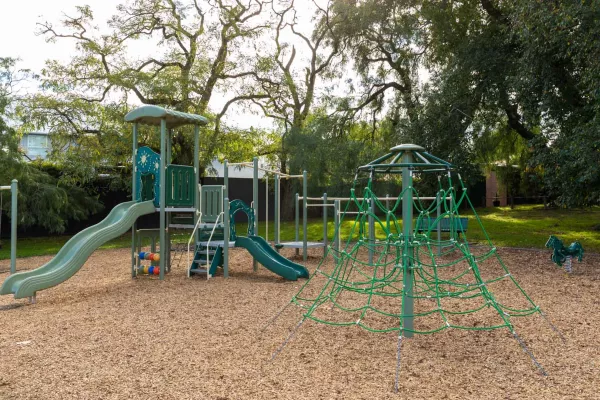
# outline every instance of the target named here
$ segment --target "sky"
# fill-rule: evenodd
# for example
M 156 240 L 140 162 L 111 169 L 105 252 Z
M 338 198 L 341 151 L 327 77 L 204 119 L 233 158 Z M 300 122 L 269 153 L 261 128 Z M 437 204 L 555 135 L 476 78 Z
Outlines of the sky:
M 101 29 L 106 26 L 105 22 L 116 12 L 116 7 L 122 1 L 114 0 L 30 0 L 22 1 L 8 1 L 2 5 L 3 11 L 0 16 L 0 56 L 19 58 L 18 69 L 29 69 L 38 74 L 44 67 L 47 60 L 53 59 L 58 61 L 67 62 L 75 51 L 75 41 L 68 39 L 63 39 L 52 42 L 46 42 L 45 36 L 36 34 L 39 30 L 38 23 L 50 22 L 61 31 L 60 22 L 64 15 L 76 15 L 75 7 L 79 5 L 89 5 L 94 13 L 94 20 Z M 243 111 L 241 108 L 231 107 L 224 121 L 236 124 L 239 128 L 248 128 L 253 127 L 268 128 L 272 126 L 272 122 L 264 117 Z M 226 102 L 226 98 L 222 96 L 213 96 L 215 100 L 211 100 L 211 106 L 220 108 Z M 147 54 L 152 52 L 153 44 L 149 42 L 147 49 L 143 46 L 136 51 Z M 27 92 L 33 92 L 37 90 L 35 85 L 26 85 L 23 89 Z
M 124 0 L 24 0 L 16 1 L 12 0 L 3 2 L 0 18 L 0 56 L 18 58 L 22 61 L 18 63 L 18 68 L 29 69 L 36 73 L 40 73 L 48 59 L 53 59 L 65 62 L 69 60 L 75 49 L 74 40 L 64 39 L 46 43 L 45 36 L 35 34 L 40 30 L 36 23 L 50 22 L 61 31 L 60 20 L 66 15 L 76 15 L 75 6 L 86 4 L 90 6 L 94 14 L 94 20 L 102 30 L 106 26 L 105 22 L 116 12 L 116 6 Z M 262 128 L 269 128 L 273 126 L 273 122 L 263 116 L 247 112 L 240 107 L 233 106 L 229 109 L 224 122 L 243 128 L 257 127 Z M 214 95 L 211 101 L 211 107 L 220 109 L 227 100 L 226 96 Z M 153 45 L 148 42 L 148 47 L 135 50 L 141 54 L 147 54 L 153 52 Z M 301 16 L 303 25 L 310 29 L 310 16 Z M 27 92 L 36 91 L 36 87 L 32 85 L 24 88 Z M 303 42 L 297 46 L 304 46 Z
M 74 49 L 74 43 L 64 40 L 53 43 L 46 43 L 45 38 L 34 33 L 38 30 L 36 23 L 49 21 L 57 24 L 66 12 L 74 15 L 75 6 L 82 4 L 82 0 L 57 0 L 53 1 L 35 0 L 20 1 L 9 1 L 3 2 L 0 17 L 0 51 L 2 56 L 16 57 L 21 59 L 20 67 L 31 69 L 37 73 L 44 67 L 45 61 L 49 59 L 67 60 Z M 109 0 L 84 0 L 86 4 L 90 5 L 95 12 L 95 16 L 98 21 L 106 21 L 113 13 L 118 2 Z

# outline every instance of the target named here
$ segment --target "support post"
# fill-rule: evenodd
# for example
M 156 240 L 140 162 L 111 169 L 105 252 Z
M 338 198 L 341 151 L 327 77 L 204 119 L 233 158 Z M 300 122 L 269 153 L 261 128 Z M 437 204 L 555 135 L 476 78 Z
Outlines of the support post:
M 299 195 L 297 192 L 295 195 L 295 241 L 299 243 Z M 299 248 L 296 248 L 295 251 L 296 256 L 300 255 L 299 254 Z
M 224 162 L 224 196 L 225 198 L 229 198 L 228 189 L 228 168 L 229 168 L 227 159 L 225 159 Z
M 254 218 L 254 234 L 258 236 L 258 205 L 259 201 L 258 182 L 259 184 L 258 177 L 258 157 L 254 157 L 253 160 L 253 206 Z M 256 271 L 258 270 L 258 266 L 257 262 L 255 258 L 253 258 L 253 270 Z
M 16 271 L 16 263 L 17 241 L 17 222 L 18 220 L 17 215 L 18 211 L 17 207 L 18 195 L 18 182 L 15 178 L 11 182 L 11 247 L 10 270 L 10 274 L 14 274 Z
M 274 183 L 274 242 L 276 245 L 280 243 L 280 175 L 276 173 Z
M 325 257 L 327 253 L 328 239 L 328 228 L 327 197 L 327 193 L 323 193 L 323 237 L 324 249 L 323 254 Z
M 172 163 L 172 152 L 171 145 L 172 147 L 171 139 L 173 136 L 173 130 L 172 128 L 167 130 L 166 145 L 166 157 L 165 161 L 166 165 L 168 165 Z
M 389 194 L 386 194 L 386 228 L 387 230 L 386 235 L 389 235 L 390 233 L 390 222 L 391 224 L 390 217 L 390 205 Z
M 308 208 L 307 203 L 307 171 L 303 171 L 303 261 L 307 261 L 307 219 L 308 217 L 307 212 Z
M 368 235 L 369 247 L 368 256 L 369 264 L 373 264 L 374 255 L 375 239 L 375 234 L 374 230 L 375 226 L 374 221 L 374 217 L 373 215 L 375 211 L 374 205 L 375 203 L 372 196 L 369 202 L 368 213 L 368 226 L 369 231 Z M 373 178 L 373 174 L 371 172 L 371 179 Z
M 224 205 L 223 209 L 224 213 L 224 236 L 223 259 L 223 266 L 224 278 L 228 278 L 229 274 L 228 273 L 229 250 L 230 230 L 229 202 L 229 198 L 225 197 L 224 200 Z
M 438 256 L 441 255 L 442 250 L 441 239 L 441 220 L 439 220 L 439 218 L 441 214 L 441 200 L 442 202 L 441 195 L 442 191 L 438 191 L 437 197 L 436 202 L 437 200 L 437 207 L 436 218 L 438 221 L 437 226 L 437 230 L 438 252 Z
M 268 228 L 269 205 L 269 201 L 268 198 L 269 194 L 268 185 L 268 177 L 265 173 L 265 185 L 266 189 L 265 194 L 265 239 L 267 242 L 269 241 Z
M 133 140 L 132 151 L 132 200 L 137 200 L 137 167 L 136 163 L 137 157 L 138 131 L 138 127 L 139 125 L 136 121 L 133 125 L 133 135 L 132 142 Z M 131 270 L 132 278 L 135 278 L 137 274 L 137 263 L 135 255 L 136 249 L 137 240 L 136 236 L 137 232 L 137 220 L 132 227 L 131 259 Z
M 413 249 L 411 244 L 413 232 L 413 220 L 412 222 L 413 210 L 412 179 L 412 170 L 408 167 L 402 167 L 402 188 L 403 192 L 402 207 L 402 217 L 403 235 L 404 243 L 402 255 L 403 275 L 402 317 L 403 336 L 407 338 L 413 337 L 414 321 L 414 307 L 413 288 L 413 267 L 412 263 L 413 253 Z M 402 157 L 402 163 L 406 165 L 413 163 L 413 155 L 411 151 L 405 151 Z
M 195 210 L 193 214 L 193 223 L 195 227 L 200 217 L 199 213 L 201 210 L 201 190 L 200 181 L 199 158 L 199 134 L 200 128 L 198 125 L 194 125 L 194 170 L 195 174 L 194 193 L 194 206 Z M 197 247 L 197 243 L 200 236 L 200 232 L 199 229 L 196 233 L 194 240 L 194 254 Z
M 340 232 L 341 228 L 340 223 L 340 215 L 339 217 L 340 209 L 340 200 L 335 200 L 334 203 L 334 239 L 333 237 L 334 243 L 334 248 L 338 251 L 340 251 L 341 247 L 341 236 Z
M 159 191 L 160 223 L 160 257 L 159 266 L 160 270 L 159 277 L 160 281 L 164 279 L 167 252 L 166 250 L 167 246 L 166 229 L 166 214 L 165 210 L 166 196 L 166 159 L 165 161 L 166 153 L 167 125 L 165 117 L 161 121 L 161 135 L 160 147 L 161 151 L 160 164 L 160 173 L 159 171 L 161 182 Z

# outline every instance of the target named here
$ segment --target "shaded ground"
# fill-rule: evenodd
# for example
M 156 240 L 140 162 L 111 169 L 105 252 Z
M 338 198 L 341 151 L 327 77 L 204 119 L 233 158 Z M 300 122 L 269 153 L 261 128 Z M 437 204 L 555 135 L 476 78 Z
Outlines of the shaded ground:
M 285 282 L 262 267 L 254 274 L 250 257 L 240 249 L 232 251 L 231 279 L 186 279 L 183 268 L 175 269 L 163 283 L 151 278 L 130 279 L 128 249 L 97 251 L 79 273 L 60 286 L 38 293 L 38 303 L 32 306 L 8 296 L 0 297 L 0 398 L 207 399 L 431 399 L 446 398 L 535 399 L 596 399 L 600 380 L 600 255 L 586 255 L 583 263 L 574 263 L 574 274 L 568 277 L 550 262 L 549 252 L 506 250 L 500 252 L 516 279 L 566 336 L 566 344 L 538 316 L 518 319 L 515 327 L 550 375 L 542 378 L 530 360 L 507 331 L 478 332 L 451 330 L 403 341 L 399 394 L 393 393 L 396 358 L 396 334 L 372 334 L 356 327 L 342 328 L 305 323 L 282 353 L 271 363 L 270 357 L 298 321 L 298 312 L 285 312 L 277 323 L 262 332 L 261 327 L 296 293 L 302 282 Z M 37 267 L 50 257 L 19 259 L 18 269 Z M 310 259 L 311 269 L 319 262 L 318 256 Z M 9 261 L 1 261 L 0 270 L 6 270 Z

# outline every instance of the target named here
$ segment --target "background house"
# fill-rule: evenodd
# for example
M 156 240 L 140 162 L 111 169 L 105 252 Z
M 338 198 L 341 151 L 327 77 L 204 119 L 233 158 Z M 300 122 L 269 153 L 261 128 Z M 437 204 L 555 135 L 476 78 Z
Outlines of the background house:
M 48 133 L 42 132 L 33 132 L 23 135 L 21 141 L 20 146 L 23 150 L 26 156 L 29 160 L 33 160 L 40 159 L 45 160 L 51 150 L 51 142 Z

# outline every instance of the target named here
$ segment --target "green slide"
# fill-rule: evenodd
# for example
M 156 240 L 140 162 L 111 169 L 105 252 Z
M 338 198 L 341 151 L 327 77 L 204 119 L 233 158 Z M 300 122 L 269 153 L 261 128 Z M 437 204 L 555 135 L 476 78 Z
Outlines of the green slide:
M 58 285 L 73 276 L 82 266 L 94 250 L 106 242 L 125 233 L 140 216 L 155 212 L 153 201 L 138 202 L 132 201 L 119 204 L 113 209 L 105 219 L 95 225 L 88 227 L 71 238 L 61 249 L 51 261 L 36 269 L 12 275 L 7 278 L 0 289 L 0 295 L 14 293 L 15 298 L 23 298 L 32 296 L 38 291 Z
M 288 280 L 296 280 L 299 278 L 309 278 L 309 271 L 304 267 L 291 261 L 277 253 L 262 237 L 253 235 L 246 237 L 242 236 L 238 236 L 234 246 L 244 248 L 260 263 L 268 269 Z

